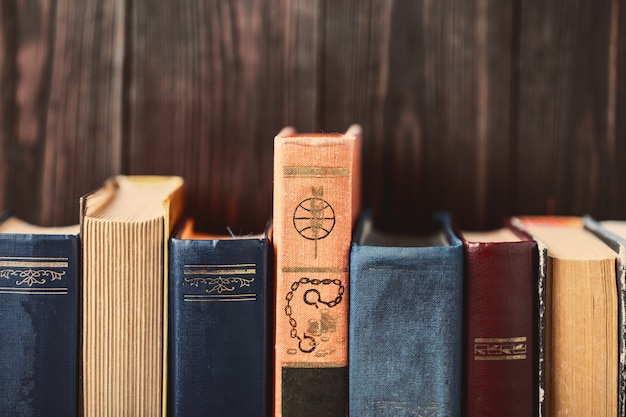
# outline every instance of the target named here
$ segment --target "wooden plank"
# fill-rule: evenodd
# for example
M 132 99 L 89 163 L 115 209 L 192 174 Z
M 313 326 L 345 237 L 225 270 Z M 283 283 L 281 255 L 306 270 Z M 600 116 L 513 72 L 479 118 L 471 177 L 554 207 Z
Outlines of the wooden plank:
M 133 31 L 130 43 L 131 52 L 128 139 L 129 152 L 128 172 L 138 174 L 175 174 L 185 176 L 189 213 L 195 217 L 199 229 L 225 234 L 227 225 L 236 233 L 261 232 L 271 215 L 272 185 L 273 138 L 286 123 L 294 124 L 299 131 L 317 127 L 317 34 L 319 23 L 319 4 L 315 1 L 288 2 L 259 0 L 225 2 L 202 0 L 193 2 L 160 2 L 157 8 L 154 3 L 134 2 L 131 18 Z
M 3 18 L 3 32 L 5 33 L 6 61 L 3 75 L 9 86 L 3 93 L 7 125 L 4 130 L 3 151 L 7 157 L 4 166 L 4 172 L 6 184 L 5 195 L 5 202 L 16 214 L 32 222 L 38 222 L 40 218 L 41 195 L 40 190 L 41 184 L 40 180 L 44 130 L 43 121 L 45 112 L 41 101 L 45 96 L 43 86 L 47 72 L 47 64 L 51 56 L 50 48 L 51 28 L 54 18 L 50 2 L 43 2 L 38 5 L 23 1 L 3 2 L 2 10 L 13 21 L 9 23 Z
M 609 94 L 609 106 L 608 113 L 609 117 L 608 134 L 610 146 L 609 150 L 614 156 L 610 172 L 609 193 L 609 209 L 607 213 L 600 213 L 601 218 L 626 219 L 626 172 L 626 166 L 623 162 L 626 158 L 626 105 L 626 5 L 621 0 L 611 0 L 610 44 L 609 57 L 610 66 L 608 90 Z
M 376 226 L 385 230 L 416 229 L 425 216 L 423 208 L 423 158 L 421 154 L 423 143 L 424 63 L 423 27 L 420 16 L 423 11 L 423 2 L 398 3 L 382 1 L 364 2 L 342 2 L 326 1 L 323 31 L 324 45 L 322 61 L 323 67 L 323 130 L 343 131 L 350 123 L 360 123 L 363 128 L 363 205 L 373 209 Z
M 364 203 L 373 207 L 379 227 L 389 230 L 420 230 L 434 210 L 451 210 L 465 227 L 482 228 L 496 225 L 509 209 L 509 145 L 511 76 L 511 34 L 512 4 L 497 1 L 481 0 L 475 3 L 458 1 L 378 2 L 327 2 L 325 15 L 324 98 L 324 128 L 337 129 L 352 120 L 360 122 L 364 129 Z
M 424 153 L 427 179 L 426 201 L 435 201 L 435 207 L 455 213 L 461 227 L 469 229 L 483 229 L 497 227 L 509 208 L 509 135 L 511 107 L 511 51 L 513 3 L 488 0 L 480 0 L 472 3 L 460 1 L 440 2 L 434 1 L 425 3 L 425 44 L 426 80 L 425 87 L 426 141 Z
M 205 0 L 188 4 L 131 2 L 126 0 L 44 1 L 12 0 L 0 5 L 0 112 L 0 206 L 11 205 L 24 219 L 43 224 L 63 224 L 77 221 L 77 198 L 113 173 L 178 174 L 187 177 L 189 206 L 203 230 L 223 232 L 227 224 L 236 232 L 260 231 L 271 214 L 272 138 L 284 124 L 292 124 L 301 131 L 344 130 L 352 121 L 364 125 L 364 203 L 375 208 L 376 219 L 387 228 L 418 228 L 434 209 L 452 210 L 466 228 L 491 227 L 505 214 L 591 214 L 601 218 L 624 218 L 626 165 L 618 163 L 626 154 L 626 122 L 619 116 L 626 107 L 626 16 L 620 0 L 560 2 L 434 1 L 398 2 L 239 0 L 232 2 Z
M 17 214 L 32 222 L 44 225 L 77 224 L 79 211 L 78 202 L 80 196 L 96 187 L 108 176 L 120 170 L 121 119 L 124 19 L 124 2 L 120 0 L 107 1 L 81 0 L 61 2 L 49 1 L 34 2 L 22 0 L 16 2 L 15 43 L 15 73 L 13 127 L 5 149 L 12 156 L 7 163 L 8 180 L 7 194 Z
M 611 0 L 593 2 L 573 1 L 542 2 L 538 1 L 522 2 L 520 10 L 519 59 L 519 100 L 515 133 L 516 165 L 516 191 L 515 208 L 521 214 L 590 214 L 603 217 L 615 209 L 615 204 L 609 204 L 610 189 L 616 186 L 608 184 L 615 180 L 616 153 L 612 151 L 607 129 L 609 94 L 608 89 Z
M 13 2 L 2 2 L 0 5 L 0 83 L 3 87 L 0 90 L 0 212 L 8 208 L 9 204 L 10 195 L 8 194 L 9 162 L 12 158 L 9 146 L 13 123 L 13 115 L 14 75 L 13 70 L 14 66 L 13 62 L 15 54 L 13 50 L 12 40 L 15 32 L 16 13 Z

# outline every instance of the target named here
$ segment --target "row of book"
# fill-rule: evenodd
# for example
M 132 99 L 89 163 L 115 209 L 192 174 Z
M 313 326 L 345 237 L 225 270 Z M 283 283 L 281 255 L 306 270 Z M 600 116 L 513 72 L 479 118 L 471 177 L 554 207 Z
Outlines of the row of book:
M 360 204 L 360 128 L 354 125 L 344 134 L 301 134 L 286 128 L 275 139 L 274 214 L 264 234 L 251 236 L 217 236 L 196 232 L 184 209 L 184 179 L 177 177 L 117 176 L 80 200 L 80 224 L 64 228 L 40 228 L 5 214 L 0 220 L 0 415 L 18 416 L 347 416 L 547 416 L 563 414 L 626 417 L 626 278 L 626 226 L 620 222 L 598 222 L 589 217 L 515 217 L 495 231 L 467 231 L 458 227 L 449 213 L 438 213 L 432 220 L 432 233 L 415 236 L 390 235 L 377 230 L 371 214 Z

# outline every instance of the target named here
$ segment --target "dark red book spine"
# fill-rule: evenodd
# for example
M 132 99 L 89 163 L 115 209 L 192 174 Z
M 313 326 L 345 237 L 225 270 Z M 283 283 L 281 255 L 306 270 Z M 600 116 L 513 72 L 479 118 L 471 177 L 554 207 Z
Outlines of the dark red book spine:
M 536 416 L 538 411 L 537 320 L 537 292 L 536 273 L 537 251 L 534 240 L 526 239 L 518 242 L 479 243 L 464 241 L 465 251 L 465 272 L 464 405 L 466 417 L 506 416 L 511 417 L 523 417 Z

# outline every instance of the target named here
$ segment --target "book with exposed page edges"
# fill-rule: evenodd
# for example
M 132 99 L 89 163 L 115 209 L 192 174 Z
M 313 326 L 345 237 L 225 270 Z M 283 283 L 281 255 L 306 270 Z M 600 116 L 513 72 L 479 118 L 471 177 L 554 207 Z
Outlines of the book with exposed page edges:
M 538 255 L 536 242 L 529 235 L 507 223 L 503 228 L 486 231 L 471 231 L 456 229 L 465 249 L 464 266 L 465 283 L 464 288 L 464 344 L 463 401 L 464 417 L 498 416 L 519 417 L 537 416 L 539 403 L 537 343 L 538 325 Z
M 276 274 L 274 405 L 276 417 L 345 416 L 347 409 L 348 321 L 348 273 L 350 244 L 353 228 L 360 209 L 360 154 L 361 128 L 355 124 L 345 134 L 299 134 L 287 127 L 277 135 L 274 142 L 274 230 L 273 237 Z
M 237 236 L 219 236 L 202 234 L 194 231 L 192 220 L 187 220 L 185 226 L 170 239 L 169 312 L 170 352 L 169 417 L 186 417 L 214 415 L 224 417 L 266 417 L 271 415 L 271 367 L 273 307 L 272 264 L 270 237 L 271 228 L 263 235 Z
M 551 216 L 526 216 L 517 218 L 518 224 L 547 249 L 547 270 L 545 284 L 545 403 L 543 412 L 548 416 L 564 415 L 614 417 L 618 412 L 618 301 L 616 281 L 617 254 L 597 236 L 583 227 L 583 219 L 579 217 Z
M 37 226 L 4 214 L 0 219 L 0 415 L 32 417 L 49 416 L 76 416 L 78 408 L 78 365 L 77 360 L 78 338 L 78 312 L 80 261 L 78 225 L 58 228 Z
M 438 214 L 431 233 L 409 236 L 383 233 L 374 228 L 370 211 L 366 211 L 361 218 L 351 248 L 350 273 L 349 386 L 349 414 L 353 417 L 438 416 L 461 416 L 463 306 L 463 245 L 451 228 L 450 216 L 445 213 Z
M 599 221 L 589 216 L 583 216 L 584 226 L 601 239 L 617 254 L 616 277 L 616 282 L 618 293 L 618 350 L 619 354 L 618 373 L 618 417 L 626 417 L 626 221 L 620 220 L 609 220 Z
M 81 198 L 81 228 L 83 271 L 82 282 L 82 364 L 81 368 L 83 417 L 128 415 L 153 417 L 165 414 L 167 372 L 167 280 L 168 240 L 174 226 L 181 218 L 184 204 L 183 181 L 181 177 L 159 176 L 116 176 L 107 181 L 100 189 Z

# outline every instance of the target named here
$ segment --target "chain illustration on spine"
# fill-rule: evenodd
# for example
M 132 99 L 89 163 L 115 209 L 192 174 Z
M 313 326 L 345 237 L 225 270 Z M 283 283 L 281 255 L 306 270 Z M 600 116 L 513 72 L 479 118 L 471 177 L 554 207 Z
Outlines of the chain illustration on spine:
M 313 353 L 320 343 L 315 337 L 320 337 L 323 339 L 326 334 L 336 331 L 336 318 L 332 316 L 326 308 L 320 309 L 320 304 L 331 309 L 341 303 L 345 291 L 345 287 L 340 279 L 312 279 L 304 277 L 292 283 L 291 290 L 287 293 L 286 298 L 287 304 L 285 308 L 285 313 L 288 317 L 291 328 L 290 333 L 290 338 L 298 340 L 298 350 L 303 353 Z M 301 337 L 297 331 L 298 322 L 293 316 L 293 309 L 291 303 L 294 298 L 294 293 L 299 289 L 301 285 L 310 285 L 314 286 L 327 285 L 333 285 L 337 286 L 337 295 L 333 300 L 327 301 L 323 300 L 320 291 L 316 288 L 310 288 L 305 291 L 302 296 L 303 302 L 320 310 L 320 320 L 309 320 L 309 333 L 303 332 Z M 319 351 L 316 355 L 325 356 L 333 352 Z M 287 351 L 292 354 L 298 353 L 294 348 Z

